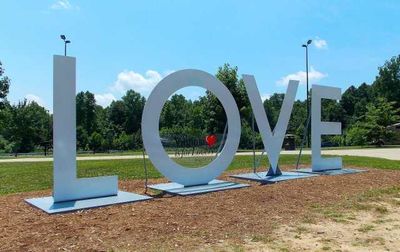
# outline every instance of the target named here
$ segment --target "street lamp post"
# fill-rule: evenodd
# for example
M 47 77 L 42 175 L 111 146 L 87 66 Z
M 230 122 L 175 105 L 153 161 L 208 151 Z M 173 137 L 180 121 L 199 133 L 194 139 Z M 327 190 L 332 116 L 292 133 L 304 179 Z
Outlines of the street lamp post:
M 67 44 L 71 43 L 71 42 L 70 40 L 66 40 L 66 36 L 64 35 L 60 35 L 60 37 L 64 42 L 64 54 L 66 57 L 67 53 Z
M 306 90 L 307 88 L 306 93 L 307 113 L 307 118 L 309 118 L 310 114 L 310 110 L 309 93 L 309 78 L 308 61 L 308 47 L 312 42 L 312 40 L 308 40 L 307 43 L 302 45 L 302 47 L 304 47 L 306 51 Z M 309 132 L 310 132 L 308 128 L 305 130 L 307 130 L 306 135 L 307 133 L 307 144 L 309 148 L 310 146 L 310 141 Z

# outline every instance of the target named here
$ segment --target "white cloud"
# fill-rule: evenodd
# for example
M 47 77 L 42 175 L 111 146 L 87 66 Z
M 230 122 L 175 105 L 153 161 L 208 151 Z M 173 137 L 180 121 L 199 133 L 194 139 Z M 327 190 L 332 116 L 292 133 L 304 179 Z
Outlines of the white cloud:
M 68 0 L 59 0 L 55 2 L 50 6 L 50 9 L 57 10 L 79 10 L 79 6 L 75 6 L 71 4 Z
M 321 49 L 326 49 L 328 46 L 327 41 L 323 39 L 321 39 L 318 37 L 315 38 L 313 42 L 316 48 Z
M 110 105 L 112 101 L 115 101 L 116 99 L 113 94 L 109 93 L 104 93 L 106 94 L 95 94 L 95 99 L 97 104 L 103 107 L 106 107 Z
M 261 94 L 262 103 L 263 102 L 271 97 L 271 95 L 267 93 L 265 93 Z
M 126 70 L 118 74 L 116 81 L 111 88 L 111 91 L 116 92 L 123 94 L 128 90 L 131 89 L 142 94 L 147 97 L 150 92 L 163 77 L 163 75 L 154 70 L 150 70 L 146 71 L 145 75 L 140 75 L 142 74 L 132 71 L 128 71 Z
M 300 81 L 300 84 L 305 84 L 306 82 L 306 72 L 304 71 L 298 71 L 298 72 L 287 75 L 283 77 L 279 80 L 276 83 L 281 86 L 287 86 L 289 82 L 289 80 L 296 80 Z M 309 73 L 309 81 L 310 83 L 317 82 L 327 76 L 327 74 L 322 73 L 316 70 L 312 67 L 311 66 Z
M 45 103 L 39 96 L 32 94 L 27 94 L 25 97 L 25 98 L 28 102 L 28 103 L 32 102 L 36 102 L 39 105 L 43 107 L 45 107 Z

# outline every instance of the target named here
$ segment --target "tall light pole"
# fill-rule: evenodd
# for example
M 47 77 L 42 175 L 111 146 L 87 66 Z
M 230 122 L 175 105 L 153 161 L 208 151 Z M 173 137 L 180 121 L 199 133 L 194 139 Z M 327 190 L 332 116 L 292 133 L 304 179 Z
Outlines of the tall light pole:
M 310 115 L 310 111 L 309 94 L 309 78 L 308 61 L 308 47 L 312 42 L 312 40 L 308 40 L 307 43 L 303 44 L 302 47 L 304 47 L 306 51 L 306 90 L 307 88 L 306 94 L 307 112 L 307 121 Z M 308 128 L 305 130 L 307 130 L 306 135 L 307 133 L 307 144 L 309 148 L 310 146 L 310 141 L 309 132 L 310 132 Z
M 67 44 L 71 43 L 71 42 L 70 40 L 66 40 L 66 36 L 64 35 L 60 35 L 60 37 L 64 42 L 64 54 L 66 57 L 67 53 Z

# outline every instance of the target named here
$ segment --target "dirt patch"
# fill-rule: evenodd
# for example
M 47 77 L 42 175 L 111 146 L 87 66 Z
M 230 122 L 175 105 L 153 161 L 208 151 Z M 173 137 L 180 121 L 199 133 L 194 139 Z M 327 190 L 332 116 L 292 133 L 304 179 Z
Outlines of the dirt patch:
M 305 220 L 291 225 L 283 225 L 271 233 L 269 237 L 264 237 L 260 236 L 249 240 L 241 247 L 247 251 L 354 251 L 400 251 L 400 194 L 394 197 L 390 196 L 378 201 L 370 202 L 362 205 L 362 209 L 356 209 L 361 206 L 356 206 L 352 210 L 336 208 L 321 209 L 317 223 L 309 223 Z
M 254 183 L 248 188 L 207 194 L 189 197 L 181 197 L 163 196 L 150 201 L 101 208 L 65 214 L 48 215 L 26 204 L 23 199 L 31 197 L 50 195 L 50 191 L 23 193 L 0 197 L 0 250 L 24 250 L 39 251 L 70 250 L 74 251 L 89 250 L 147 250 L 176 250 L 185 251 L 197 249 L 204 250 L 218 249 L 236 250 L 247 244 L 249 239 L 260 237 L 272 237 L 275 231 L 283 227 L 289 227 L 304 219 L 312 207 L 316 205 L 322 207 L 333 204 L 353 195 L 361 193 L 370 189 L 400 186 L 400 171 L 370 170 L 366 173 L 338 176 L 324 176 L 286 182 L 270 185 L 261 185 Z M 127 191 L 143 193 L 143 181 L 121 181 L 120 188 Z M 150 183 L 157 183 L 165 180 L 151 180 Z M 228 179 L 225 174 L 222 178 Z

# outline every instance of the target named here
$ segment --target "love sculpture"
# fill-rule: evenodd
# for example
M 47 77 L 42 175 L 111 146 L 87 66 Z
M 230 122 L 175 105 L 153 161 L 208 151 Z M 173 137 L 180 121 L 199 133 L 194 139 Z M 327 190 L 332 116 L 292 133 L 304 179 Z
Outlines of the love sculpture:
M 227 168 L 234 158 L 240 141 L 241 127 L 239 111 L 232 95 L 226 86 L 211 74 L 198 70 L 188 69 L 175 72 L 162 79 L 152 91 L 144 107 L 141 124 L 142 130 L 143 143 L 150 160 L 157 169 L 173 183 L 149 186 L 152 188 L 182 195 L 245 187 L 249 185 L 225 181 L 215 179 Z M 72 57 L 60 56 L 54 56 L 53 61 L 53 132 L 54 160 L 53 193 L 52 197 L 26 199 L 27 202 L 49 213 L 55 213 L 100 206 L 151 199 L 151 197 L 127 192 L 118 191 L 118 176 L 112 176 L 89 178 L 77 178 L 76 163 L 76 59 Z M 211 92 L 219 99 L 226 113 L 228 129 L 227 137 L 223 148 L 217 157 L 210 163 L 202 167 L 189 169 L 175 162 L 169 157 L 162 144 L 159 133 L 159 121 L 161 112 L 165 103 L 172 94 L 178 90 L 188 86 L 195 86 L 204 88 Z M 270 164 L 267 176 L 278 176 L 282 174 L 278 166 L 279 156 L 289 121 L 299 82 L 290 80 L 276 126 L 271 130 L 254 77 L 250 75 L 242 75 L 251 105 Z M 321 98 L 340 100 L 341 89 L 332 87 L 312 85 L 312 171 L 342 169 L 342 158 L 326 159 L 321 157 L 321 134 L 341 134 L 341 123 L 321 122 Z

